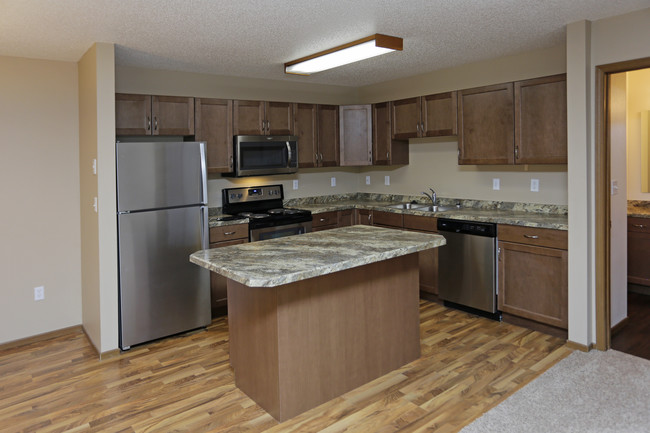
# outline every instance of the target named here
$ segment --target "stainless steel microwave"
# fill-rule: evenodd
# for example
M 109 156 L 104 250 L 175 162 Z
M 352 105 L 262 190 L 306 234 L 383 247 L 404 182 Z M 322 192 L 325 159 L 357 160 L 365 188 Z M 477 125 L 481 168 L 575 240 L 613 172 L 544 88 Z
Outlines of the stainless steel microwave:
M 297 172 L 298 166 L 298 149 L 296 136 L 262 136 L 240 135 L 234 137 L 234 167 L 235 171 L 230 176 L 242 177 L 247 176 L 257 176 L 279 174 L 293 173 Z

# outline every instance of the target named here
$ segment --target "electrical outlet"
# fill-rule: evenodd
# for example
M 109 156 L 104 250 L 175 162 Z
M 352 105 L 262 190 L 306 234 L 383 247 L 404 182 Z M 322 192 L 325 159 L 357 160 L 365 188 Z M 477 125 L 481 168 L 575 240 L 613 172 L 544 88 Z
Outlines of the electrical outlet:
M 335 177 L 331 177 L 331 187 L 335 187 L 336 185 L 336 179 Z
M 44 286 L 39 286 L 34 288 L 34 300 L 36 301 L 43 300 L 44 298 Z
M 366 176 L 365 179 L 365 183 L 366 185 L 370 185 L 371 183 L 371 181 L 370 176 Z
M 390 176 L 386 175 L 385 178 L 385 184 L 386 186 L 390 185 Z
M 531 179 L 530 190 L 533 192 L 538 192 L 539 190 L 539 179 Z
M 293 180 L 293 190 L 298 190 L 299 186 L 298 180 Z
M 500 190 L 500 178 L 493 178 L 493 187 L 492 185 L 493 190 Z

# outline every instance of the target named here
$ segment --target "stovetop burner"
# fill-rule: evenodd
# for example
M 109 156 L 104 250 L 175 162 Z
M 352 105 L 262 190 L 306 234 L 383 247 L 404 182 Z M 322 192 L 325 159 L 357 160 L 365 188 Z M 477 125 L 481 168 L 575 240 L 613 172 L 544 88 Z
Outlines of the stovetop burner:
M 246 212 L 242 212 L 238 214 L 239 216 L 251 219 L 259 219 L 268 218 L 271 216 L 267 213 L 260 213 Z

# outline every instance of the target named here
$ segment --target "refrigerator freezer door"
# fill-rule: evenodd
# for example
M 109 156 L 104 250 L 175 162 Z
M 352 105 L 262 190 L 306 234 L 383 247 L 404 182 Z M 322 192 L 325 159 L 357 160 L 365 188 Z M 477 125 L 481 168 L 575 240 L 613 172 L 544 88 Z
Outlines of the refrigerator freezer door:
M 119 215 L 120 323 L 120 347 L 125 350 L 132 345 L 208 325 L 211 321 L 209 272 L 189 262 L 189 254 L 204 248 L 204 220 L 206 206 L 196 206 Z
M 116 146 L 117 158 L 117 184 L 118 212 L 153 209 L 201 204 L 207 204 L 205 168 L 205 143 L 201 142 L 118 142 Z

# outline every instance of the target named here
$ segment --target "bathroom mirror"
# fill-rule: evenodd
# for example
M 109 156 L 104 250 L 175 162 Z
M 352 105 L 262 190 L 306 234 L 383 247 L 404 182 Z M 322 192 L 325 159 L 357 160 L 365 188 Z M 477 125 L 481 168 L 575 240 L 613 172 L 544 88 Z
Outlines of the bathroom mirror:
M 650 192 L 650 111 L 642 111 L 641 114 L 641 192 Z

